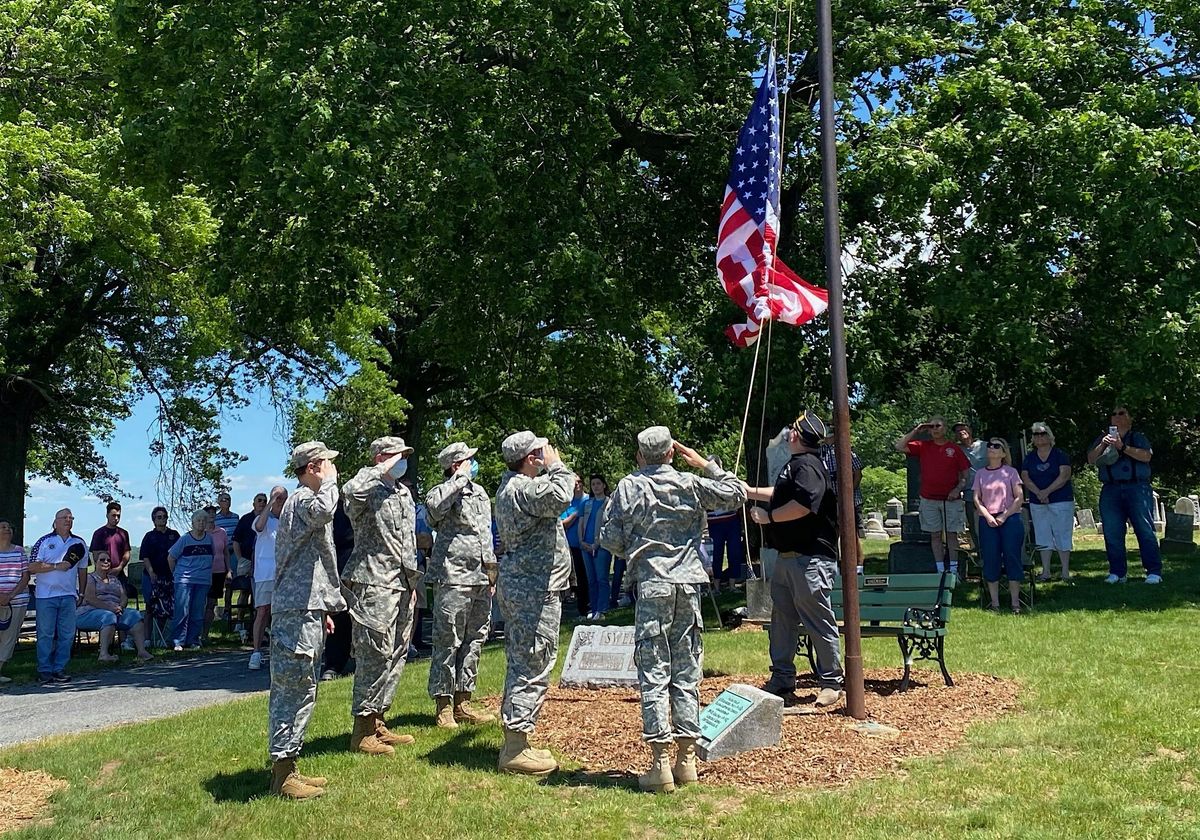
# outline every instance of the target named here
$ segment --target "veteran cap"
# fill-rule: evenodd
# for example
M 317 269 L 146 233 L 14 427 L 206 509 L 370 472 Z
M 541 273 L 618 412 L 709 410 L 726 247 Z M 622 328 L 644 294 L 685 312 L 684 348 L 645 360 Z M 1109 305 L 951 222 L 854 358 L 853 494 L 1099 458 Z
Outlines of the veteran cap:
M 827 429 L 825 423 L 816 413 L 806 409 L 796 418 L 792 425 L 793 429 L 798 432 L 805 445 L 816 448 L 827 435 Z

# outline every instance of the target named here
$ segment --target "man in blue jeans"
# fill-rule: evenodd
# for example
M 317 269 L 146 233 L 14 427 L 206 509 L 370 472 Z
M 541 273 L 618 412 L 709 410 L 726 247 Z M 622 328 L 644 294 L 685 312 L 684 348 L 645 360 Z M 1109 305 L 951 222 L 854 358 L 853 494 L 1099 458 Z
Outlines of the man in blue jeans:
M 1152 450 L 1149 440 L 1140 432 L 1132 431 L 1132 418 L 1126 406 L 1117 405 L 1112 412 L 1110 431 L 1096 440 L 1088 452 L 1088 462 L 1097 465 L 1102 487 L 1100 499 L 1100 513 L 1110 572 L 1105 581 L 1110 584 L 1125 583 L 1127 572 L 1125 538 L 1127 521 L 1132 525 L 1138 544 L 1147 584 L 1160 584 L 1162 566 L 1159 546 L 1153 525 L 1153 500 L 1150 482 Z
M 87 568 L 87 544 L 71 532 L 74 518 L 69 508 L 56 512 L 53 531 L 37 540 L 30 553 L 29 571 L 34 576 L 36 592 L 36 653 L 38 677 L 43 685 L 71 681 L 65 670 L 69 661 L 76 629 L 76 610 L 85 584 Z

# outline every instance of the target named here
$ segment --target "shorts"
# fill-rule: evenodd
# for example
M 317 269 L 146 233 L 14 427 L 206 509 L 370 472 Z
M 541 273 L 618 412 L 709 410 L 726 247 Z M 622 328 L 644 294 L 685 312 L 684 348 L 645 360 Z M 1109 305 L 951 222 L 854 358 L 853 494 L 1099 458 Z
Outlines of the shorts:
M 250 575 L 240 575 L 229 579 L 228 584 L 230 590 L 235 592 L 250 591 L 253 589 L 253 582 Z
M 957 534 L 966 530 L 965 506 L 963 500 L 934 500 L 921 497 L 919 504 L 919 514 L 921 530 L 927 533 L 936 533 L 943 532 Z
M 265 580 L 253 582 L 253 603 L 256 608 L 271 605 L 274 587 L 274 580 Z
M 1075 505 L 1074 501 L 1048 503 L 1034 503 L 1029 506 L 1037 549 L 1044 550 L 1073 551 L 1074 511 Z
M 211 587 L 209 593 L 209 599 L 217 599 L 224 591 L 225 580 L 227 576 L 227 572 L 212 573 Z

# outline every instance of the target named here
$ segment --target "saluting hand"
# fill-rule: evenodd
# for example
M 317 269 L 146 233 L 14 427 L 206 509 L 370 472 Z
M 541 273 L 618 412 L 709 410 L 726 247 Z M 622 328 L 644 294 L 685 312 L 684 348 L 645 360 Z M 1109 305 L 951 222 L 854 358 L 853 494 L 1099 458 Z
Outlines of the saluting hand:
M 707 459 L 700 455 L 693 449 L 677 441 L 672 441 L 676 451 L 684 460 L 688 465 L 694 468 L 701 468 L 705 466 L 709 463 Z

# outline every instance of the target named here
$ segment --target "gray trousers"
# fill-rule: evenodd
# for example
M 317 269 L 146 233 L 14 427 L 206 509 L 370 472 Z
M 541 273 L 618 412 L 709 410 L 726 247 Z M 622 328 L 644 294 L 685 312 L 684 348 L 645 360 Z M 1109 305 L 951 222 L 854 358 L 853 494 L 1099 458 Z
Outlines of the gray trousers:
M 677 738 L 699 738 L 699 685 L 702 674 L 702 624 L 698 584 L 678 584 L 654 580 L 639 582 L 635 609 L 635 657 L 640 685 L 644 740 L 650 743 L 671 743 Z
M 315 706 L 318 682 L 318 670 L 321 664 L 325 640 L 325 613 L 320 611 L 279 611 L 272 615 L 268 739 L 271 760 L 294 757 L 300 754 L 306 729 Z
M 387 714 L 404 669 L 413 627 L 414 612 L 413 607 L 414 593 L 413 589 L 393 589 L 361 583 L 349 583 L 343 587 L 352 620 L 351 641 L 356 664 L 353 680 L 352 713 L 355 717 L 373 714 Z
M 458 692 L 474 692 L 476 684 L 480 654 L 490 628 L 491 599 L 488 584 L 471 586 L 438 585 L 435 590 L 433 614 L 432 649 L 428 687 L 430 698 L 449 697 Z
M 522 588 L 507 582 L 502 575 L 497 591 L 497 597 L 505 625 L 506 670 L 501 715 L 504 728 L 532 734 L 548 688 L 550 675 L 556 662 L 562 609 L 562 592 Z
M 837 563 L 829 558 L 781 553 L 773 569 L 771 582 L 772 614 L 769 638 L 771 665 L 771 686 L 787 691 L 795 687 L 796 677 L 795 659 L 801 628 L 805 629 L 812 640 L 817 664 L 817 680 L 822 688 L 842 689 L 844 680 L 840 654 L 837 623 L 831 603 L 831 592 L 837 569 Z

